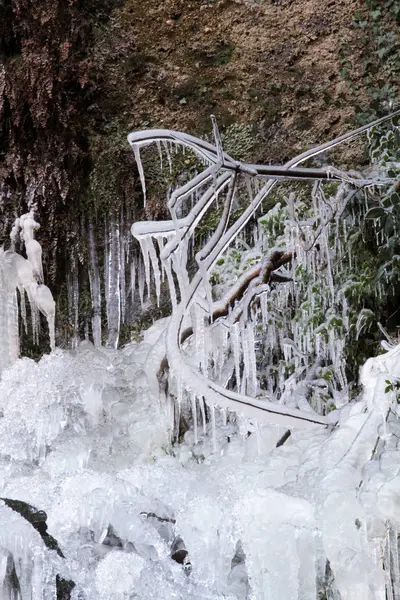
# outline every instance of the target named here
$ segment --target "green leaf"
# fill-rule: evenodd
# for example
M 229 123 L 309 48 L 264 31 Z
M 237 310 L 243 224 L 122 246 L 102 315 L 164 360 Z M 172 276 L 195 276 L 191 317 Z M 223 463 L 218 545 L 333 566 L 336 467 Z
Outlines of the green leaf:
M 387 212 L 381 207 L 374 207 L 370 209 L 366 212 L 365 218 L 368 219 L 376 219 L 382 217 Z

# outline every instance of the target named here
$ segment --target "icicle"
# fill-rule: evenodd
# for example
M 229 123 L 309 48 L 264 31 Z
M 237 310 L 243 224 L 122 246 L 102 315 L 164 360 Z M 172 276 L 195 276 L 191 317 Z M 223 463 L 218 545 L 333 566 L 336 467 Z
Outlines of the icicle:
M 73 314 L 73 293 L 72 274 L 70 268 L 67 273 L 67 294 L 68 316 L 68 328 L 72 328 L 72 334 L 73 332 L 73 323 L 74 319 Z M 30 303 L 29 295 L 28 292 L 28 299 Z M 72 263 L 72 256 L 71 258 L 71 265 Z M 72 344 L 73 346 L 73 341 Z
M 194 443 L 197 444 L 198 442 L 198 433 L 197 414 L 197 410 L 196 397 L 194 393 L 191 393 L 191 399 L 192 415 L 193 421 L 194 439 Z
M 160 256 L 164 247 L 164 240 L 162 236 L 162 235 L 156 237 L 159 251 L 159 254 Z M 163 261 L 161 259 L 161 283 L 165 282 L 164 281 L 165 269 Z
M 204 343 L 203 348 L 203 355 L 201 355 L 201 370 L 205 377 L 209 377 L 209 361 L 211 346 L 210 334 L 209 327 L 205 323 L 205 319 L 203 319 L 204 330 L 203 343 Z
M 138 288 L 140 301 L 142 310 L 144 310 L 144 289 L 145 285 L 144 270 L 143 260 L 139 259 L 138 270 Z
M 169 166 L 170 174 L 172 174 L 172 163 L 170 147 L 167 141 L 163 140 L 162 143 L 164 147 L 166 153 L 167 159 Z
M 8 296 L 8 300 L 7 304 L 6 309 L 8 313 L 7 315 L 8 329 L 7 333 L 8 337 L 9 355 L 9 359 L 11 363 L 18 359 L 19 353 L 19 344 L 18 321 L 18 306 L 16 290 L 9 290 Z
M 121 211 L 120 226 L 121 231 L 120 234 L 121 237 L 120 242 L 120 292 L 121 314 L 121 322 L 124 323 L 125 322 L 126 302 L 126 276 L 125 272 L 126 256 L 126 236 L 124 235 L 121 236 L 124 221 L 122 212 Z
M 104 225 L 104 276 L 104 288 L 106 291 L 109 287 L 109 270 L 110 266 L 109 259 L 109 224 L 107 218 Z
M 78 270 L 75 255 L 73 261 L 72 273 L 73 301 L 74 327 L 74 347 L 77 347 L 79 340 L 79 289 Z
M 132 146 L 134 154 L 138 169 L 141 185 L 143 194 L 144 202 L 144 206 L 146 206 L 146 185 L 144 172 L 140 154 L 140 148 L 137 144 L 133 144 L 133 146 Z
M 133 258 L 130 267 L 130 290 L 132 306 L 134 305 L 134 299 L 136 280 L 136 273 L 137 267 L 136 262 Z
M 101 289 L 99 269 L 98 259 L 92 224 L 90 220 L 89 225 L 89 254 L 90 258 L 89 275 L 89 279 L 92 303 L 92 332 L 94 345 L 97 347 L 101 346 L 102 340 L 101 315 Z
M 157 306 L 159 306 L 161 290 L 161 275 L 159 267 L 159 262 L 153 243 L 153 241 L 150 237 L 148 240 L 148 250 L 152 267 L 153 267 L 153 270 L 155 285 L 157 301 Z
M 156 144 L 159 156 L 160 164 L 160 168 L 162 172 L 163 169 L 163 158 L 161 142 L 158 140 L 157 139 Z
M 148 298 L 150 298 L 150 266 L 149 249 L 149 245 L 152 241 L 147 236 L 139 239 L 143 261 L 145 273 L 145 278 Z
M 35 305 L 46 318 L 48 324 L 50 341 L 50 347 L 52 351 L 55 349 L 55 303 L 48 287 L 42 284 L 43 285 L 32 284 L 30 287 L 30 291 L 32 299 Z
M 240 336 L 243 354 L 243 359 L 244 369 L 243 378 L 241 384 L 241 389 L 240 394 L 247 394 L 247 389 L 250 372 L 250 364 L 249 355 L 248 342 L 247 338 L 245 334 L 245 326 L 242 320 L 240 320 Z
M 255 351 L 255 345 L 254 330 L 255 324 L 254 326 L 252 322 L 248 322 L 245 329 L 245 334 L 247 338 L 247 345 L 249 356 L 249 390 L 248 394 L 255 397 L 257 389 L 257 371 Z
M 121 319 L 121 302 L 120 279 L 120 261 L 121 257 L 120 250 L 120 230 L 118 220 L 113 216 L 111 216 L 109 231 L 109 251 L 108 286 L 106 290 L 106 297 L 107 317 L 108 329 L 107 346 L 117 349 L 119 339 Z
M 21 317 L 22 317 L 25 332 L 26 334 L 28 330 L 27 326 L 26 307 L 25 294 L 25 290 L 24 288 L 21 284 L 18 288 L 20 300 Z

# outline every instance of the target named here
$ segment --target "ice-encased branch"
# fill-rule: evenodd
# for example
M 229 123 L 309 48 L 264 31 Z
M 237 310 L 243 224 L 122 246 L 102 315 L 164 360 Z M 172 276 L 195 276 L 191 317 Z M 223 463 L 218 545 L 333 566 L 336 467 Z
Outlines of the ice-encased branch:
M 213 302 L 211 312 L 210 321 L 213 322 L 222 317 L 226 317 L 234 307 L 235 303 L 240 302 L 249 289 L 250 284 L 256 280 L 258 285 L 255 286 L 251 298 L 246 297 L 246 302 L 249 304 L 256 294 L 259 286 L 269 283 L 274 272 L 275 271 L 292 260 L 293 253 L 290 251 L 274 249 L 268 253 L 265 260 L 258 263 L 244 272 L 234 284 L 228 289 L 220 300 Z M 193 328 L 189 327 L 183 331 L 181 338 L 181 344 L 193 334 Z M 238 315 L 235 316 L 237 321 Z
M 388 119 L 400 114 L 400 110 L 392 114 L 305 152 L 287 162 L 283 167 L 247 164 L 235 161 L 221 149 L 187 134 L 168 130 L 152 130 L 128 134 L 128 140 L 138 158 L 138 148 L 156 142 L 171 142 L 188 147 L 210 166 L 204 174 L 196 178 L 175 192 L 170 206 L 172 221 L 169 231 L 172 236 L 167 251 L 164 247 L 162 259 L 166 260 L 177 250 L 181 240 L 181 234 L 193 229 L 201 216 L 197 219 L 193 215 L 193 208 L 185 219 L 184 228 L 176 217 L 175 205 L 178 198 L 186 197 L 205 182 L 210 176 L 221 178 L 221 171 L 226 177 L 223 184 L 232 183 L 232 172 L 234 173 L 233 186 L 237 175 L 241 173 L 261 178 L 267 178 L 267 182 L 251 201 L 247 208 L 232 226 L 226 229 L 228 220 L 225 213 L 230 211 L 230 199 L 225 205 L 223 224 L 218 227 L 218 231 L 196 256 L 200 268 L 193 278 L 185 292 L 182 300 L 173 313 L 167 332 L 167 355 L 172 371 L 182 379 L 187 389 L 197 396 L 203 396 L 207 402 L 242 413 L 247 417 L 262 421 L 278 423 L 288 427 L 301 426 L 328 425 L 328 419 L 299 410 L 294 410 L 228 390 L 212 381 L 190 365 L 186 363 L 180 349 L 182 341 L 184 320 L 204 278 L 219 257 L 237 236 L 280 178 L 309 179 L 330 179 L 342 181 L 341 173 L 331 169 L 303 169 L 298 166 L 309 159 L 344 142 L 349 140 Z M 200 199 L 202 206 L 208 208 L 217 195 L 212 186 Z M 164 235 L 166 224 L 154 224 L 155 235 Z M 253 279 L 260 276 L 260 270 L 254 269 L 254 278 L 246 279 L 245 290 Z M 140 163 L 139 170 L 144 187 L 143 169 Z M 138 232 L 134 225 L 132 233 L 138 237 Z M 147 227 L 145 235 L 151 233 Z M 225 314 L 224 306 L 220 315 Z M 212 304 L 209 310 L 212 316 Z M 203 199 L 208 194 L 206 203 Z M 228 198 L 233 194 L 229 191 Z

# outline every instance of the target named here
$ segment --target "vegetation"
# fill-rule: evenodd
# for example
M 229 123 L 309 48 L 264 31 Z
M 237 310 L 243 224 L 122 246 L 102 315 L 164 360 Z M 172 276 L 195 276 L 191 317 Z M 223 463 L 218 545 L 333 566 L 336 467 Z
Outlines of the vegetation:
M 398 101 L 399 91 L 400 57 L 400 35 L 399 31 L 400 17 L 400 7 L 395 0 L 366 0 L 362 9 L 355 13 L 352 22 L 352 28 L 358 33 L 351 46 L 343 44 L 341 51 L 341 75 L 347 83 L 349 98 L 356 108 L 358 121 L 363 122 L 380 114 L 382 110 Z M 360 103 L 360 90 L 363 98 Z

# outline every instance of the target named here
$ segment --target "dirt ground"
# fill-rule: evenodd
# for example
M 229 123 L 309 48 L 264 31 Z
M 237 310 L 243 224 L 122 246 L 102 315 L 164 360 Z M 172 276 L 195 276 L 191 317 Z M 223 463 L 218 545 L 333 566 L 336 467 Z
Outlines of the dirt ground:
M 364 8 L 363 0 L 286 0 L 275 2 L 253 2 L 226 0 L 210 2 L 179 0 L 140 0 L 140 6 L 133 0 L 125 3 L 116 15 L 117 26 L 135 45 L 127 63 L 127 79 L 133 78 L 125 111 L 134 110 L 136 117 L 133 127 L 157 127 L 178 129 L 201 135 L 211 133 L 210 112 L 215 114 L 222 129 L 233 123 L 249 123 L 253 125 L 257 142 L 256 160 L 283 162 L 294 154 L 352 128 L 354 109 L 347 98 L 348 90 L 340 74 L 341 51 L 344 45 L 351 49 L 356 32 L 351 25 L 355 12 Z M 345 151 L 345 162 L 359 158 L 361 145 L 358 141 Z

